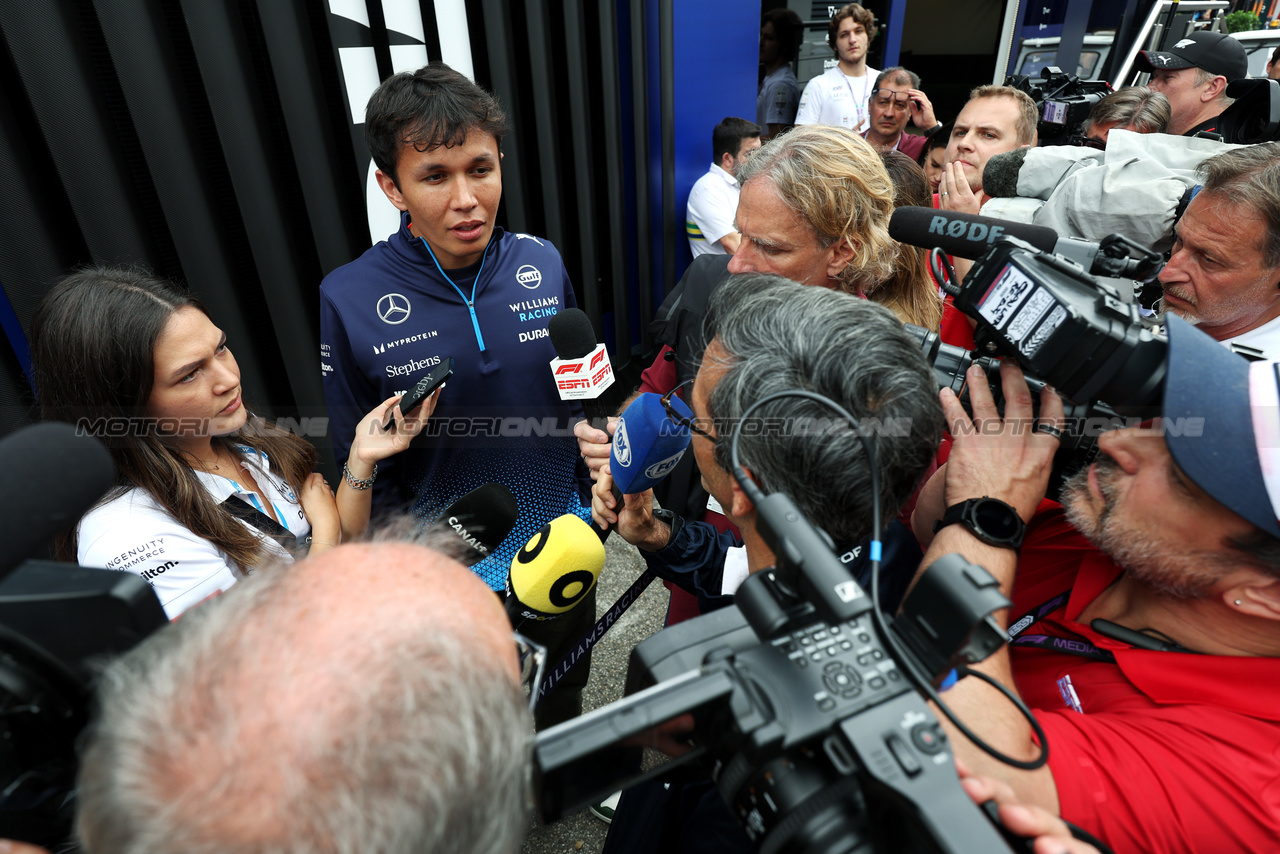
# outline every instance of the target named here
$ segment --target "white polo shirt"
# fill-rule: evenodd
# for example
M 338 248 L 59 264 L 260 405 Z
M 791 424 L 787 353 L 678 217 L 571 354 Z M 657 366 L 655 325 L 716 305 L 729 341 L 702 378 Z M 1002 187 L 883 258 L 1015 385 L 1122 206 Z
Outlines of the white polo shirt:
M 801 96 L 795 122 L 796 126 L 818 124 L 846 127 L 861 133 L 870 127 L 869 101 L 874 83 L 880 72 L 868 66 L 864 77 L 847 77 L 837 65 L 809 81 Z
M 150 582 L 170 620 L 175 619 L 190 607 L 231 587 L 244 574 L 215 544 L 192 533 L 161 507 L 148 491 L 135 487 L 89 511 L 77 525 L 77 562 L 83 566 L 133 572 Z M 312 530 L 294 492 L 282 477 L 272 473 L 266 456 L 247 446 L 237 447 L 248 462 L 246 469 L 270 502 L 280 523 L 301 540 Z M 194 471 L 198 479 L 218 504 L 233 495 L 262 511 L 262 500 L 228 477 Z M 261 537 L 270 554 L 291 563 L 289 552 L 244 520 L 239 521 Z
M 1263 352 L 1265 358 L 1271 360 L 1280 359 L 1280 316 L 1254 329 L 1222 342 L 1225 347 L 1233 343 L 1237 343 L 1251 347 Z
M 686 231 L 694 258 L 704 254 L 728 254 L 718 241 L 726 235 L 736 232 L 734 222 L 740 191 L 740 184 L 730 173 L 713 163 L 708 173 L 699 178 L 690 191 L 687 204 Z

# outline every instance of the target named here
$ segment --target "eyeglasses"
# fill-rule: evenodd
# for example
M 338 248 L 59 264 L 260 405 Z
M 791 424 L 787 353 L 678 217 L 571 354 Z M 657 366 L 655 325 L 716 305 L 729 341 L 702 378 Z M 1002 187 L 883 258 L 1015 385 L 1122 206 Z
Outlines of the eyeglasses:
M 529 701 L 529 707 L 532 712 L 536 705 L 546 666 L 547 652 L 545 647 L 532 641 L 517 632 L 512 633 L 516 645 L 521 671 L 521 682 Z
M 683 388 L 693 383 L 695 379 L 691 379 L 679 384 L 666 394 L 661 397 L 660 401 L 669 419 L 677 425 L 685 427 L 709 440 L 714 444 L 718 444 L 718 439 L 697 425 L 694 420 L 679 412 L 672 404 L 672 398 Z
M 1086 136 L 1081 138 L 1080 145 L 1082 146 L 1105 151 L 1106 149 L 1106 141 Z
M 891 99 L 896 110 L 901 111 L 908 109 L 910 98 L 908 93 L 882 88 L 873 90 L 872 95 L 876 106 L 884 107 L 888 105 Z

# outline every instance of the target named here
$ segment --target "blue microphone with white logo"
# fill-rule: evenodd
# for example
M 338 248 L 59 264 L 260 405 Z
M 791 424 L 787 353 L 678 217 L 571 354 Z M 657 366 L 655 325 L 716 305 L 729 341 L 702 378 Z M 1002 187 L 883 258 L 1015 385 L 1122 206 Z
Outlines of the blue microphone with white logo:
M 652 487 L 673 471 L 690 444 L 691 432 L 687 424 L 678 424 L 668 417 L 658 394 L 644 393 L 632 402 L 622 414 L 614 435 L 610 453 L 610 468 L 614 482 L 613 493 L 620 509 L 623 495 L 642 492 Z M 685 419 L 692 420 L 692 412 L 680 398 L 673 396 L 670 401 L 672 408 Z

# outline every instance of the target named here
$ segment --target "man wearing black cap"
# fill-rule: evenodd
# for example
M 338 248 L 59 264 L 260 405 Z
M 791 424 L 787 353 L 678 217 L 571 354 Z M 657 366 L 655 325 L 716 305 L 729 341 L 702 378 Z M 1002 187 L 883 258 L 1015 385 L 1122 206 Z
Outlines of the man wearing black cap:
M 942 697 L 965 724 L 996 750 L 1029 763 L 1047 746 L 1048 763 L 1035 770 L 1015 770 L 978 749 L 954 728 L 947 729 L 958 757 L 975 772 L 1001 778 L 1024 799 L 1057 813 L 1121 851 L 1165 852 L 1274 850 L 1280 835 L 1280 552 L 1280 376 L 1277 361 L 1247 362 L 1176 316 L 1171 318 L 1162 417 L 1152 424 L 1103 433 L 1098 460 L 1068 483 L 1061 507 L 1041 500 L 1058 441 L 1063 406 L 1052 393 L 1042 394 L 1038 421 L 1032 422 L 1031 398 L 1017 368 L 1002 367 L 1005 411 L 998 415 L 980 369 L 968 377 L 973 419 L 948 388 L 940 393 L 955 441 L 948 463 L 924 489 L 913 522 L 918 536 L 937 529 L 921 567 L 952 551 L 991 570 L 1014 605 L 997 617 L 1012 638 L 1009 645 L 975 668 L 1020 695 L 1044 732 L 1038 735 L 1011 704 L 975 678 L 963 678 Z
M 1217 118 L 1232 102 L 1224 93 L 1229 82 L 1248 77 L 1248 64 L 1243 45 L 1228 35 L 1207 31 L 1198 31 L 1178 41 L 1169 51 L 1140 51 L 1134 63 L 1139 70 L 1151 73 L 1149 89 L 1164 94 L 1170 101 L 1172 113 L 1168 134 L 1192 136 L 1200 132 L 1212 132 L 1216 129 Z

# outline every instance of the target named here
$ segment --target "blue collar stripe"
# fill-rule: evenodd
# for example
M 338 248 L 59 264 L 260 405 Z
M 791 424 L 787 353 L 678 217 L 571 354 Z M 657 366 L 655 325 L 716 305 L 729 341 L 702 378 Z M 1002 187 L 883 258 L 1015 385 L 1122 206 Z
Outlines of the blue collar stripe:
M 488 249 L 492 244 L 492 237 L 483 254 L 481 265 L 473 282 L 470 300 L 466 296 L 452 279 L 446 274 L 424 237 L 419 239 L 433 261 L 441 275 L 466 303 L 469 310 L 474 331 L 480 351 L 484 353 L 486 349 L 474 307 L 475 292 L 483 272 L 484 266 L 487 260 Z

